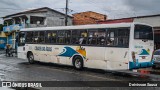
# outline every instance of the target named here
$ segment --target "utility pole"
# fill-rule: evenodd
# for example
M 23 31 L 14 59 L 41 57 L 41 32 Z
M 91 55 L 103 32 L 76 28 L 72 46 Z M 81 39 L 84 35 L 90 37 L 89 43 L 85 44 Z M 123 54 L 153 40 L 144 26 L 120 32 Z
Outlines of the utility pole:
M 66 10 L 65 17 L 65 26 L 67 26 L 68 18 L 68 0 L 66 0 L 66 5 L 65 12 Z

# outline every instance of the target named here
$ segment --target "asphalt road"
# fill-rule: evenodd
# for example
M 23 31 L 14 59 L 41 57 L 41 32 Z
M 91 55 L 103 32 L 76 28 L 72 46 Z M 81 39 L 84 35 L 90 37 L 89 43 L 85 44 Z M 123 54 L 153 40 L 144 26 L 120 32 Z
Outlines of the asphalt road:
M 27 60 L 17 59 L 19 58 L 13 57 L 7 57 L 3 54 L 0 54 L 0 80 L 3 81 L 159 81 L 160 79 L 158 78 L 154 78 L 143 76 L 129 75 L 116 73 L 106 72 L 102 70 L 85 69 L 81 71 L 75 70 L 73 67 L 58 65 L 46 63 L 42 63 L 38 62 L 35 64 L 29 64 Z M 59 90 L 63 89 L 68 90 L 90 90 L 90 89 L 95 90 L 106 90 L 106 88 L 102 87 L 97 88 L 93 87 L 77 87 L 79 88 L 71 87 L 66 87 L 68 88 L 62 87 L 55 87 L 53 88 L 37 88 L 39 89 L 43 89 L 54 90 L 52 89 Z M 150 90 L 152 89 L 157 90 L 160 88 L 151 87 L 153 88 L 144 88 L 144 86 L 142 89 Z M 127 88 L 118 88 L 117 86 L 116 90 L 127 89 L 133 89 L 129 87 Z M 113 87 L 107 87 L 108 90 L 113 89 Z M 141 88 L 133 88 L 135 89 L 140 90 Z M 31 90 L 29 89 L 28 89 L 26 90 Z

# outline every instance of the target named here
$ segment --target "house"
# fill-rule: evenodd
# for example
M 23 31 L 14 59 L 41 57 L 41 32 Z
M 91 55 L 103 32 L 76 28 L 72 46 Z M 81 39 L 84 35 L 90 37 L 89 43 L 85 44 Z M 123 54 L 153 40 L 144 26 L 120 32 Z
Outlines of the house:
M 4 21 L 4 25 L 5 25 L 3 28 L 3 32 L 4 32 L 7 38 L 7 40 L 6 44 L 8 44 L 12 45 L 13 48 L 16 48 L 16 41 L 15 43 L 16 39 L 17 33 L 21 28 L 28 28 L 45 27 L 62 26 L 66 25 L 65 24 L 65 14 L 60 12 L 47 7 L 41 7 L 43 8 L 34 9 L 21 12 L 9 15 L 2 17 Z M 72 25 L 72 18 L 73 20 L 72 16 L 67 15 L 68 19 L 67 25 Z
M 76 25 L 80 25 L 93 24 L 97 24 L 97 21 L 102 21 L 107 19 L 107 16 L 96 12 L 90 11 L 86 11 L 88 12 L 82 12 L 74 14 L 73 15 L 73 24 Z

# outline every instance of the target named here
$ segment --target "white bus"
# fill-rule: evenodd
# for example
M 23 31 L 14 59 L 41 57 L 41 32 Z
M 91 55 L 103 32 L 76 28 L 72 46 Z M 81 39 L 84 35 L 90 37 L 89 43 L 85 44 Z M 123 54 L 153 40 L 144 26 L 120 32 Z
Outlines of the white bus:
M 34 61 L 38 61 L 43 62 L 60 64 L 73 66 L 78 69 L 82 69 L 84 67 L 99 69 L 110 70 L 122 70 L 140 68 L 145 67 L 149 67 L 153 65 L 152 55 L 154 48 L 154 37 L 152 27 L 148 25 L 139 23 L 121 23 L 117 24 L 108 24 L 90 25 L 70 26 L 48 27 L 31 28 L 21 29 L 19 35 L 19 40 L 18 38 L 19 43 L 18 50 L 18 58 L 27 59 L 28 59 L 29 63 L 34 63 Z

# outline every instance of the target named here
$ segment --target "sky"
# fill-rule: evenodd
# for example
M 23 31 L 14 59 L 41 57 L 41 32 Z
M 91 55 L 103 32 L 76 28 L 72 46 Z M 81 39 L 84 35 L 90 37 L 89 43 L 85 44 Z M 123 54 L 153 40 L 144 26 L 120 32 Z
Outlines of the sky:
M 113 19 L 129 17 L 141 16 L 145 15 L 149 15 L 160 14 L 160 0 L 69 0 L 69 14 L 71 15 L 75 13 L 87 11 L 93 11 L 101 13 L 107 15 L 109 19 Z M 47 7 L 63 12 L 65 11 L 65 4 L 66 0 L 0 0 L 1 1 L 0 6 L 0 17 L 11 14 L 27 10 L 43 7 Z M 1 23 L 1 19 L 0 21 Z

